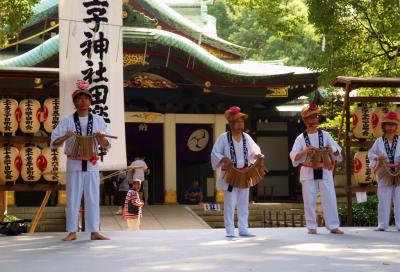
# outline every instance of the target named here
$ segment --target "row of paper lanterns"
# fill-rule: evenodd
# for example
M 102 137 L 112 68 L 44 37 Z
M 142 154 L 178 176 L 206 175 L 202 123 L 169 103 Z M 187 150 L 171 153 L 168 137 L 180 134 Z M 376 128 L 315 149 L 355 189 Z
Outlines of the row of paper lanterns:
M 7 183 L 16 181 L 20 176 L 26 182 L 34 182 L 39 181 L 42 176 L 47 181 L 58 181 L 59 169 L 59 149 L 52 149 L 49 147 L 45 147 L 41 149 L 35 146 L 26 146 L 19 149 L 13 146 L 4 146 L 0 148 L 0 180 Z
M 381 122 L 383 117 L 389 110 L 386 106 L 379 106 L 375 108 L 369 108 L 367 104 L 362 104 L 355 109 L 353 113 L 353 136 L 356 138 L 364 139 L 368 138 L 372 136 L 377 137 L 382 137 L 383 133 L 381 126 Z M 394 111 L 400 116 L 400 108 L 397 107 Z M 400 126 L 399 128 L 398 128 L 400 133 Z
M 22 133 L 35 133 L 39 131 L 42 122 L 46 132 L 51 133 L 58 124 L 60 119 L 59 110 L 59 98 L 49 98 L 43 101 L 43 108 L 37 99 L 24 99 L 19 102 L 17 100 L 10 98 L 4 98 L 0 100 L 0 133 L 15 133 L 19 128 Z

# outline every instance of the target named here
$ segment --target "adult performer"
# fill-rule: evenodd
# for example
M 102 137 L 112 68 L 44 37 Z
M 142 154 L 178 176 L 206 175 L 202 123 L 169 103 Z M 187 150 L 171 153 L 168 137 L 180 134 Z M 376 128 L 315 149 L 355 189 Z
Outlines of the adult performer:
M 234 215 L 236 206 L 238 211 L 238 220 L 239 236 L 250 237 L 255 236 L 248 231 L 248 218 L 249 192 L 249 188 L 240 188 L 229 185 L 225 179 L 226 175 L 226 171 L 229 167 L 242 168 L 248 167 L 251 163 L 255 162 L 257 158 L 262 157 L 260 148 L 247 133 L 244 132 L 244 120 L 249 117 L 240 111 L 240 107 L 232 107 L 225 111 L 225 115 L 230 127 L 230 131 L 221 134 L 216 141 L 213 147 L 211 155 L 211 162 L 214 170 L 222 167 L 222 171 L 217 180 L 217 188 L 224 190 L 224 220 L 227 237 L 235 237 Z
M 318 107 L 314 104 L 310 104 L 301 110 L 301 116 L 303 121 L 306 126 L 306 130 L 297 137 L 290 153 L 290 157 L 294 167 L 301 166 L 300 173 L 300 181 L 302 185 L 302 190 L 306 223 L 309 234 L 317 234 L 316 207 L 317 193 L 320 192 L 324 218 L 327 229 L 334 234 L 344 234 L 339 228 L 339 222 L 335 190 L 333 178 L 333 165 L 334 161 L 341 161 L 341 147 L 336 143 L 328 132 L 318 129 L 320 114 Z M 328 162 L 307 162 L 306 158 L 314 154 L 319 150 L 324 150 L 325 154 L 321 155 L 327 159 L 331 158 L 331 164 L 327 166 Z
M 62 119 L 51 135 L 51 146 L 55 148 L 62 145 L 65 142 L 64 152 L 67 156 L 66 180 L 67 200 L 67 231 L 69 234 L 62 240 L 66 241 L 77 240 L 76 232 L 78 231 L 78 218 L 82 195 L 84 195 L 85 213 L 85 232 L 91 232 L 91 240 L 108 240 L 110 239 L 99 232 L 99 185 L 100 180 L 99 171 L 99 165 L 97 161 L 97 153 L 90 158 L 75 157 L 71 156 L 76 136 L 80 136 L 93 135 L 101 147 L 105 149 L 110 148 L 110 142 L 103 134 L 109 132 L 105 122 L 101 116 L 89 113 L 89 108 L 92 101 L 92 96 L 88 88 L 90 83 L 83 81 L 78 81 L 77 88 L 72 94 L 73 101 L 76 111 L 72 114 Z
M 396 113 L 390 110 L 383 118 L 381 123 L 384 134 L 383 136 L 378 138 L 368 153 L 368 157 L 370 162 L 370 167 L 376 175 L 378 183 L 377 193 L 379 202 L 378 207 L 378 227 L 374 230 L 379 231 L 384 231 L 389 227 L 392 198 L 394 203 L 394 212 L 396 228 L 400 231 L 400 174 L 399 170 L 400 164 L 400 150 L 399 137 L 397 133 L 397 129 L 399 124 L 399 119 Z

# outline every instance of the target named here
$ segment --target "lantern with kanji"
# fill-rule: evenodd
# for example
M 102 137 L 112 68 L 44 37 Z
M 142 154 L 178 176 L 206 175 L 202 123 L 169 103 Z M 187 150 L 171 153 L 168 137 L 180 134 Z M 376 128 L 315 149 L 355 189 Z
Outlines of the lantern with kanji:
M 370 137 L 372 133 L 372 128 L 370 124 L 370 117 L 372 110 L 368 108 L 367 104 L 359 104 L 359 106 L 354 110 L 353 115 L 353 133 L 354 137 L 364 139 Z
M 46 163 L 42 166 L 44 166 L 42 172 L 43 177 L 46 181 L 55 182 L 59 180 L 59 163 L 60 165 L 59 159 L 60 149 L 51 149 L 50 147 L 46 147 L 42 149 L 42 156 L 43 156 Z
M 14 182 L 18 179 L 21 168 L 21 159 L 19 155 L 19 151 L 16 147 L 10 146 L 4 146 L 0 148 L 0 183 L 10 182 Z
M 20 154 L 22 161 L 21 176 L 24 181 L 29 182 L 35 182 L 39 180 L 41 176 L 42 171 L 46 168 L 46 159 L 41 155 L 41 151 L 38 147 L 32 146 L 26 146 L 21 149 Z
M 18 118 L 20 118 L 21 113 L 19 108 L 18 106 L 18 102 L 14 99 L 6 98 L 0 100 L 0 132 L 3 133 L 15 133 L 18 128 Z
M 353 172 L 355 180 L 359 185 L 367 185 L 373 182 L 373 177 L 369 165 L 368 152 L 366 151 L 361 151 L 355 153 L 353 161 Z
M 40 123 L 41 107 L 39 101 L 35 99 L 24 99 L 19 103 L 19 107 L 21 111 L 21 117 L 19 121 L 20 129 L 22 132 L 27 133 L 35 133 L 39 131 L 40 127 Z
M 60 120 L 59 105 L 59 99 L 57 98 L 49 98 L 44 101 L 43 106 L 43 122 L 44 128 L 46 132 L 50 133 L 55 129 L 58 124 Z
M 383 104 L 379 103 L 377 107 L 372 111 L 370 119 L 372 129 L 372 133 L 374 137 L 380 137 L 384 134 L 383 133 L 381 126 L 382 117 L 386 114 L 388 113 L 389 109 L 388 109 L 386 104 Z

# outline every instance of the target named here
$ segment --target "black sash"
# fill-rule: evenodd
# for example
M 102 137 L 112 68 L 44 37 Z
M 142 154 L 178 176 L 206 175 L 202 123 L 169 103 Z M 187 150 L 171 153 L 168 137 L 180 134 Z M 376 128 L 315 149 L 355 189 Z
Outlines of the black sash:
M 313 169 L 313 173 L 315 181 L 317 179 L 323 179 L 323 169 Z M 318 129 L 318 134 L 319 148 L 323 148 L 324 147 L 323 136 L 322 130 Z M 308 135 L 306 131 L 304 131 L 303 134 L 303 136 L 305 140 L 306 146 L 309 147 L 311 146 L 311 143 Z
M 394 164 L 395 155 L 398 139 L 398 135 L 395 135 L 393 139 L 393 142 L 391 148 L 389 145 L 388 139 L 383 136 L 383 139 L 386 152 L 390 163 L 393 164 Z M 394 170 L 396 169 L 392 168 L 393 171 L 396 171 Z
M 234 167 L 237 168 L 237 160 L 231 131 L 228 131 L 227 135 L 228 139 L 228 142 L 230 146 L 230 156 Z M 242 133 L 243 148 L 244 158 L 244 168 L 248 167 L 248 153 L 245 135 Z M 231 192 L 232 192 L 233 188 L 232 184 L 228 186 L 228 191 Z
M 77 135 L 82 136 L 82 131 L 79 119 L 78 113 L 76 111 L 73 116 L 76 132 Z M 93 127 L 93 116 L 90 112 L 88 116 L 87 132 L 86 134 L 87 136 L 92 135 Z M 87 160 L 82 160 L 82 171 L 85 172 L 87 171 Z

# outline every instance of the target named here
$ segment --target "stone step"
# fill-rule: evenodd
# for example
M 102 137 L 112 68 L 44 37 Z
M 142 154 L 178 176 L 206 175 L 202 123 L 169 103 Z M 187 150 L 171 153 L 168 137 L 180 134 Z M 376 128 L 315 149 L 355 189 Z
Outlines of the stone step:
M 38 225 L 35 231 L 38 232 L 65 232 L 66 222 L 65 206 L 57 206 L 55 207 L 45 207 L 42 216 L 39 221 Z M 28 219 L 33 220 L 35 217 L 39 207 L 23 207 L 9 206 L 7 213 L 21 219 Z

